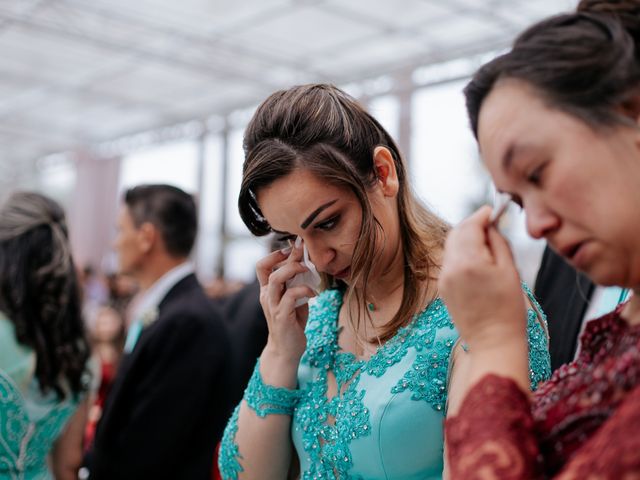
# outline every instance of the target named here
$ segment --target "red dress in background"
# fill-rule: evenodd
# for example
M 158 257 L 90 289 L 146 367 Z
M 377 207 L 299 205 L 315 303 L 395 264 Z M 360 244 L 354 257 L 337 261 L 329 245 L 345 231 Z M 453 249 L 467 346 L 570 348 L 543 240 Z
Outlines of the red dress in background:
M 105 401 L 115 378 L 116 370 L 116 364 L 114 363 L 107 362 L 103 360 L 101 363 L 101 381 L 93 405 L 91 405 L 91 409 L 99 409 L 100 414 L 101 414 Z M 97 415 L 97 418 L 90 418 L 87 422 L 85 428 L 84 440 L 83 444 L 86 451 L 90 449 L 92 445 L 100 415 Z
M 542 383 L 530 399 L 513 380 L 489 374 L 470 390 L 457 416 L 446 421 L 446 438 L 451 479 L 498 479 L 511 480 L 547 478 L 578 479 L 611 479 L 640 478 L 640 325 L 630 326 L 620 317 L 621 305 L 615 311 L 589 323 L 582 337 L 582 350 L 577 360 L 558 369 L 549 381 Z

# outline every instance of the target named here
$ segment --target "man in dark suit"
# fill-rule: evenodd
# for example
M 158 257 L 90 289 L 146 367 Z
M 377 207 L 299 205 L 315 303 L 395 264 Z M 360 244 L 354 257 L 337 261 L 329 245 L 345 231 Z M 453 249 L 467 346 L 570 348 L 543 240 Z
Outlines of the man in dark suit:
M 579 333 L 595 287 L 590 279 L 567 264 L 563 258 L 547 247 L 544 252 L 541 265 L 535 282 L 535 295 L 547 316 L 549 329 L 551 364 L 553 371 L 563 364 L 573 360 L 577 349 Z
M 259 300 L 260 290 L 259 282 L 255 280 L 237 292 L 225 297 L 213 300 L 221 309 L 230 334 L 233 359 L 233 377 L 232 387 L 229 391 L 234 404 L 238 404 L 242 398 L 244 391 L 253 372 L 257 359 L 261 354 L 267 342 L 268 332 L 267 323 Z
M 188 260 L 197 233 L 197 214 L 193 198 L 180 189 L 166 185 L 146 185 L 136 187 L 126 192 L 118 223 L 118 234 L 115 242 L 121 271 L 134 277 L 140 283 L 141 293 L 136 302 L 121 364 L 96 433 L 90 476 L 92 480 L 163 479 L 179 480 L 210 479 L 216 444 L 220 438 L 231 408 L 228 390 L 231 357 L 228 344 L 228 334 L 219 313 L 205 295 Z

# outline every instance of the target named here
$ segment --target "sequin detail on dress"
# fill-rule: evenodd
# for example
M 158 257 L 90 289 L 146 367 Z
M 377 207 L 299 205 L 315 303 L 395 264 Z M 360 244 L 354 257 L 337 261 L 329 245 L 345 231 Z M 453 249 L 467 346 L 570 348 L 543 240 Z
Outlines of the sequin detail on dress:
M 311 308 L 306 331 L 307 347 L 299 366 L 300 398 L 293 414 L 292 434 L 303 468 L 301 474 L 303 480 L 319 479 L 323 480 L 385 478 L 416 478 L 415 471 L 433 471 L 427 478 L 437 478 L 441 475 L 442 446 L 441 432 L 446 398 L 450 353 L 458 337 L 442 299 L 436 299 L 402 328 L 368 360 L 357 359 L 353 354 L 339 350 L 338 339 L 339 335 L 338 318 L 342 302 L 342 292 L 330 289 L 322 293 Z M 383 458 L 379 473 L 362 474 L 363 462 L 379 460 L 379 450 L 365 449 L 365 459 L 361 447 L 356 448 L 356 443 L 381 435 L 380 429 L 385 418 L 386 407 L 375 412 L 370 411 L 369 405 L 376 400 L 372 395 L 382 395 L 382 403 L 391 403 L 394 397 L 399 412 L 406 412 L 405 402 L 422 403 L 418 415 L 429 418 L 429 429 L 433 431 L 434 441 L 424 446 L 433 450 L 434 465 L 429 468 L 424 467 L 423 453 L 416 453 L 414 474 L 401 477 L 389 472 Z M 545 334 L 532 311 L 529 316 L 530 343 L 537 358 L 531 361 L 532 381 L 546 377 L 550 369 Z M 224 479 L 235 479 L 241 469 L 238 459 L 239 453 L 233 442 L 237 428 L 237 419 L 233 419 L 227 427 L 220 455 L 220 467 Z M 335 378 L 336 395 L 331 398 L 327 396 L 329 382 Z M 368 392 L 370 387 L 380 388 L 382 384 L 389 385 L 375 394 Z M 410 422 L 408 418 L 402 417 L 401 422 Z M 354 451 L 361 455 L 354 459 Z
M 342 300 L 340 291 L 325 292 L 316 305 L 317 309 L 307 330 L 308 349 L 301 363 L 318 368 L 317 377 L 308 384 L 309 390 L 301 400 L 294 414 L 294 428 L 301 429 L 304 449 L 311 459 L 310 470 L 303 473 L 303 479 L 358 478 L 348 475 L 353 463 L 349 446 L 353 440 L 369 435 L 372 429 L 367 408 L 362 404 L 365 391 L 358 388 L 362 373 L 379 378 L 405 357 L 410 349 L 415 349 L 417 355 L 411 367 L 391 390 L 392 395 L 409 389 L 413 401 L 426 401 L 435 411 L 442 412 L 446 403 L 447 381 L 450 354 L 457 336 L 447 310 L 441 299 L 437 298 L 407 326 L 402 328 L 367 361 L 358 360 L 351 354 L 338 351 L 337 319 Z M 529 343 L 532 353 L 530 365 L 532 387 L 550 375 L 550 364 L 546 346 L 546 336 L 534 311 L 530 310 L 528 316 Z M 330 370 L 336 377 L 338 392 L 343 392 L 340 397 L 326 399 L 327 374 Z M 328 423 L 329 418 L 334 419 L 332 424 Z
M 263 382 L 260 372 L 260 363 L 258 359 L 252 376 L 244 393 L 244 398 L 248 405 L 259 417 L 263 418 L 270 414 L 292 415 L 300 394 L 299 390 L 291 390 L 284 388 L 274 387 Z
M 235 442 L 235 438 L 238 428 L 238 420 L 240 403 L 234 410 L 228 422 L 224 431 L 219 450 L 218 463 L 220 474 L 223 479 L 237 479 L 239 474 L 243 469 L 240 464 L 241 457 L 238 446 Z
M 27 480 L 46 479 L 50 478 L 47 465 L 47 457 L 53 443 L 57 439 L 69 418 L 77 407 L 77 403 L 70 400 L 59 403 L 48 411 L 46 415 L 35 421 L 31 420 L 26 410 L 26 402 L 21 392 L 9 377 L 0 370 L 0 478 L 9 478 L 13 480 Z M 34 379 L 33 389 L 38 389 Z

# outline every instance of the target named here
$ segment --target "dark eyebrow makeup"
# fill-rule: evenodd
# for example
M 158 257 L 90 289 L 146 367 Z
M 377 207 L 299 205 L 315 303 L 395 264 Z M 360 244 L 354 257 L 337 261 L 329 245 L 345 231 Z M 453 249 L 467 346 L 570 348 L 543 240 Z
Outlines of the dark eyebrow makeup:
M 335 199 L 322 205 L 312 212 L 307 218 L 300 226 L 303 230 L 307 228 L 315 219 L 320 213 L 330 206 L 337 202 L 337 199 Z

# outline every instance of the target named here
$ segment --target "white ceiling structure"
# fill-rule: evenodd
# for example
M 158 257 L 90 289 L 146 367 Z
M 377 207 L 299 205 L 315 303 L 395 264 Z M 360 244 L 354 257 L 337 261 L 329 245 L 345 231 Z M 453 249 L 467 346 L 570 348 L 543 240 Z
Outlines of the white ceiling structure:
M 0 185 L 6 185 L 36 164 L 35 160 L 54 153 L 89 148 L 111 140 L 196 119 L 205 120 L 256 104 L 272 91 L 297 83 L 324 81 L 345 85 L 365 79 L 411 71 L 417 67 L 462 58 L 506 47 L 518 32 L 539 18 L 572 8 L 576 1 L 567 0 L 0 0 Z

